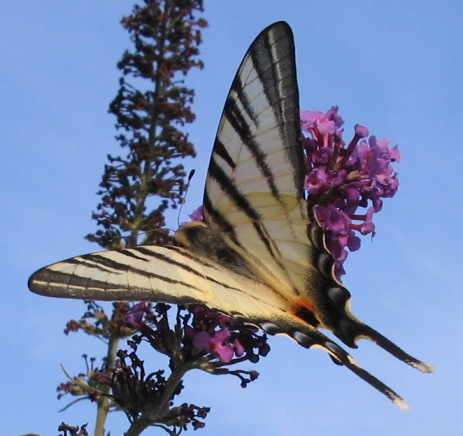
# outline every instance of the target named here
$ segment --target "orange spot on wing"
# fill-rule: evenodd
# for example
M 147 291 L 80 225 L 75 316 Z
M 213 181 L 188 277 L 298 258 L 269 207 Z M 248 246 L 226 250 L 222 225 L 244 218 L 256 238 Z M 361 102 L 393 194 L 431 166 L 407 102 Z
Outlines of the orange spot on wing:
M 315 314 L 316 310 L 314 306 L 308 298 L 303 296 L 298 296 L 294 301 L 290 308 L 291 313 L 300 319 L 315 327 L 319 325 L 320 323 Z
M 295 299 L 293 304 L 291 307 L 291 311 L 292 313 L 297 315 L 297 312 L 302 308 L 304 308 L 308 310 L 313 313 L 315 312 L 315 309 L 313 305 L 308 298 L 303 296 L 300 296 Z

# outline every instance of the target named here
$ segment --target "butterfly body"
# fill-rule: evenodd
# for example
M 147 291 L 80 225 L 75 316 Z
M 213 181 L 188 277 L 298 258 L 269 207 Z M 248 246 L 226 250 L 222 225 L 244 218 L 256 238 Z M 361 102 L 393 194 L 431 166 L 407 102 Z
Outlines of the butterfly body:
M 293 36 L 288 24 L 280 22 L 268 27 L 258 36 L 245 55 L 228 95 L 211 156 L 203 201 L 204 222 L 191 222 L 179 229 L 174 238 L 176 245 L 167 247 L 143 246 L 90 254 L 59 262 L 36 272 L 29 280 L 29 289 L 39 294 L 68 298 L 107 300 L 153 301 L 187 305 L 202 304 L 260 327 L 272 334 L 286 334 L 306 348 L 322 348 L 337 363 L 345 366 L 384 394 L 401 408 L 407 408 L 401 397 L 369 373 L 358 366 L 350 355 L 319 329 L 329 330 L 349 346 L 355 348 L 357 339 L 367 338 L 408 364 L 424 372 L 432 372 L 430 367 L 409 355 L 379 333 L 356 318 L 349 309 L 350 293 L 334 276 L 334 262 L 325 245 L 324 235 L 304 194 L 305 161 L 302 149 Z

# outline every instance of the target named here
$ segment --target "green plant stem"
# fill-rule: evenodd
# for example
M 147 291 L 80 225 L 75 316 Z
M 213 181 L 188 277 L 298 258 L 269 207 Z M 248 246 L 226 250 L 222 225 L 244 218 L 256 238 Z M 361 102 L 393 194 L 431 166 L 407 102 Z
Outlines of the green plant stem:
M 102 394 L 98 401 L 97 416 L 95 425 L 94 436 L 104 436 L 105 423 L 106 421 L 110 406 L 110 400 L 107 395 L 110 391 L 110 386 L 104 386 L 102 390 L 103 396 Z M 115 337 L 110 337 L 108 344 L 108 349 L 106 359 L 106 369 L 110 368 L 114 366 L 116 354 L 118 349 L 119 343 L 119 338 Z

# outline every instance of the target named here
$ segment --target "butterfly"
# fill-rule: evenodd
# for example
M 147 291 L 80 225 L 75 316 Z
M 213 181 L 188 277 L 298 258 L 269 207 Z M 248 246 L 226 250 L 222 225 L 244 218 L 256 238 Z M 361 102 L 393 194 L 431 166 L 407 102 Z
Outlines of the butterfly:
M 298 87 L 296 77 L 294 40 L 291 29 L 285 22 L 277 22 L 261 32 L 247 51 L 234 79 L 226 101 L 216 137 L 208 170 L 203 203 L 204 220 L 191 222 L 181 227 L 174 236 L 174 246 L 142 246 L 112 250 L 75 257 L 38 270 L 29 280 L 30 291 L 48 296 L 89 300 L 148 301 L 178 304 L 201 304 L 259 327 L 271 334 L 285 334 L 307 348 L 320 348 L 328 353 L 334 362 L 345 366 L 386 396 L 402 409 L 408 408 L 405 401 L 381 381 L 359 366 L 345 350 L 320 330 L 327 329 L 348 346 L 356 349 L 356 341 L 361 338 L 369 339 L 402 361 L 423 372 L 431 372 L 432 368 L 408 354 L 378 332 L 355 317 L 349 308 L 350 292 L 334 277 L 334 260 L 326 248 L 324 234 L 306 200 L 304 190 L 305 162 L 301 140 Z

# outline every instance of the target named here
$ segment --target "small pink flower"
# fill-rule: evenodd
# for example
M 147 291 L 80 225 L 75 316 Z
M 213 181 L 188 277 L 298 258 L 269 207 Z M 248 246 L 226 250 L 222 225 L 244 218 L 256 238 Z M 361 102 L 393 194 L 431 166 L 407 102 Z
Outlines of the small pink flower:
M 193 345 L 198 348 L 201 349 L 215 357 L 219 358 L 219 360 L 226 363 L 230 362 L 234 354 L 234 350 L 230 344 L 224 344 L 224 342 L 230 337 L 230 333 L 226 328 L 212 335 L 205 331 L 201 331 L 194 334 Z
M 202 221 L 204 220 L 203 213 L 203 206 L 201 205 L 190 214 L 188 215 L 191 220 L 194 221 Z

